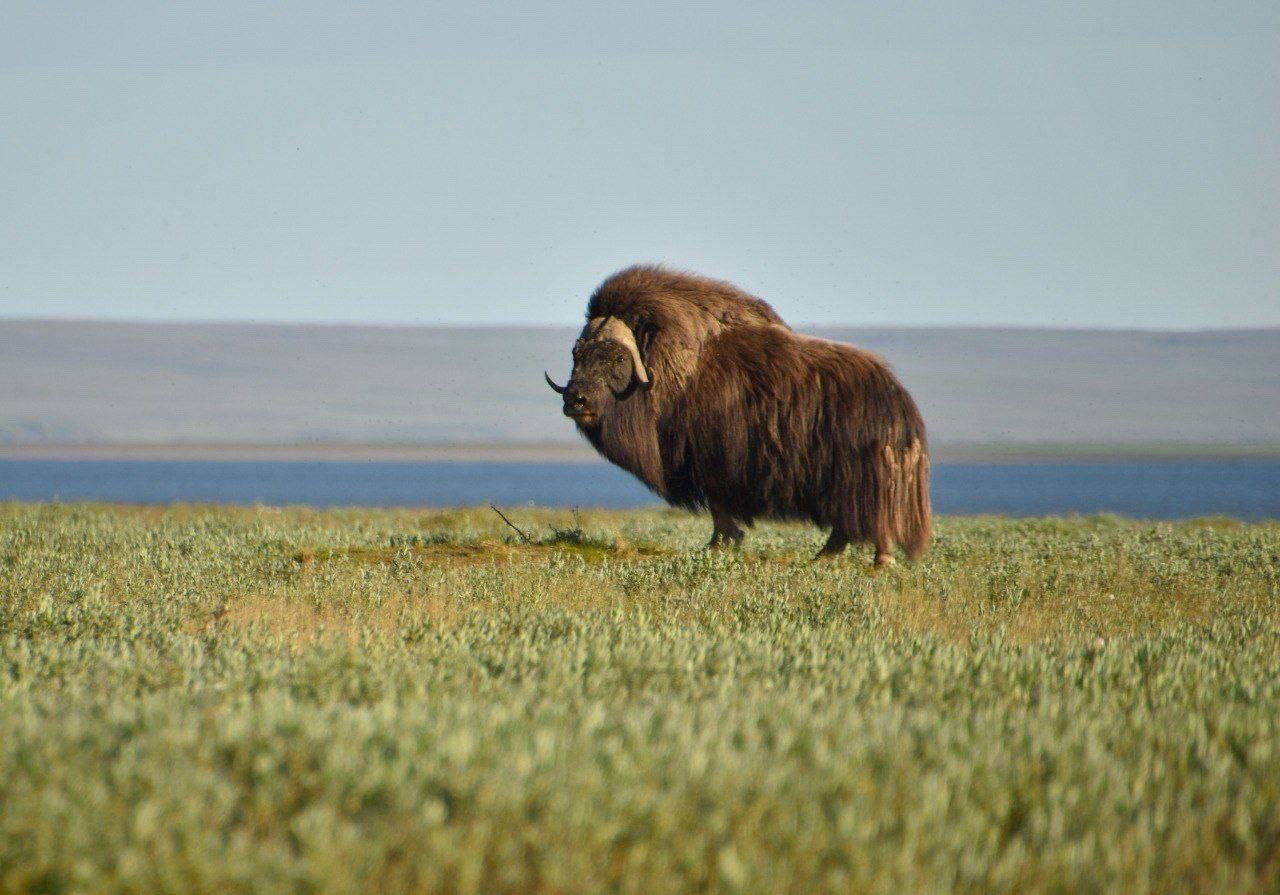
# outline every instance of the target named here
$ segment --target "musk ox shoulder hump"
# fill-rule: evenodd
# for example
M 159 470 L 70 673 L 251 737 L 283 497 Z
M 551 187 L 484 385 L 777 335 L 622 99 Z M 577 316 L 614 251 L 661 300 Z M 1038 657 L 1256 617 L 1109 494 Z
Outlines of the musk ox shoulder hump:
M 614 316 L 627 321 L 633 328 L 682 323 L 684 327 L 717 331 L 727 327 L 770 324 L 787 326 L 782 319 L 767 302 L 727 282 L 654 265 L 636 265 L 617 272 L 606 279 L 594 292 L 588 304 L 587 318 Z

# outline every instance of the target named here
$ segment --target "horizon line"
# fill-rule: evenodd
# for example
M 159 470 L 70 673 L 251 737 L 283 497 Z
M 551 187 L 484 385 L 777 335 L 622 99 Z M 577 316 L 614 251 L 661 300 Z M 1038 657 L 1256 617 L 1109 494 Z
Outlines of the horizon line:
M 483 330 L 573 329 L 581 324 L 578 320 L 556 323 L 523 321 L 498 323 L 490 321 L 449 322 L 373 321 L 323 319 L 305 320 L 282 318 L 171 318 L 68 315 L 9 315 L 0 313 L 0 324 L 89 324 L 93 325 L 178 327 L 187 326 L 283 328 L 288 327 L 309 328 L 428 329 Z M 824 322 L 802 321 L 792 326 L 798 330 L 845 329 L 878 330 L 916 330 L 1019 331 L 1206 334 L 1280 331 L 1280 322 L 1274 323 L 1187 327 L 1123 325 L 1099 325 L 1095 326 L 1007 323 L 914 323 Z

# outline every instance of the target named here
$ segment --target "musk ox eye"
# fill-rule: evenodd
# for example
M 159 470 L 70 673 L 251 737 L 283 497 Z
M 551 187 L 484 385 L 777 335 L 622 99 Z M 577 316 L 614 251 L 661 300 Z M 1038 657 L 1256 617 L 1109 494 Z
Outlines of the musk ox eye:
M 613 365 L 609 382 L 611 389 L 617 393 L 627 388 L 630 383 L 632 376 L 631 366 L 629 362 L 620 362 Z

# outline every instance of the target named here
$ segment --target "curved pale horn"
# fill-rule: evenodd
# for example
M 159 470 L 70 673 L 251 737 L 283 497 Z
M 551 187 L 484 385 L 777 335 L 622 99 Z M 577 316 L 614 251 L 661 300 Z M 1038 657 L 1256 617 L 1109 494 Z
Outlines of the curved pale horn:
M 615 317 L 605 317 L 601 318 L 593 318 L 588 322 L 587 337 L 593 339 L 610 339 L 617 342 L 627 349 L 632 358 L 635 378 L 639 385 L 646 388 L 650 385 L 650 378 L 642 359 L 633 333 L 625 323 Z
M 563 394 L 567 389 L 563 386 L 559 386 L 554 382 L 546 371 L 544 371 L 544 377 L 548 385 L 558 394 Z

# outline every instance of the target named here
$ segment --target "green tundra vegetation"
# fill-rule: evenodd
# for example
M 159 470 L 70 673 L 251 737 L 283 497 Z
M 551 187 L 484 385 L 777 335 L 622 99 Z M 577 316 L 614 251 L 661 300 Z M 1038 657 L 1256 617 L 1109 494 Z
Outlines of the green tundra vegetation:
M 1176 524 L 1087 519 L 943 518 L 926 559 L 875 573 L 867 549 L 837 562 L 812 562 L 823 535 L 808 526 L 760 526 L 741 551 L 704 551 L 708 522 L 675 512 L 508 512 L 527 542 L 488 510 L 421 511 L 0 504 L 0 892 L 534 892 L 1275 891 L 1280 885 L 1280 525 L 1204 520 Z

